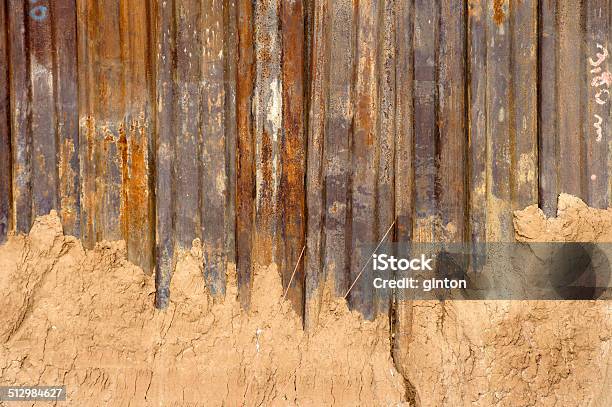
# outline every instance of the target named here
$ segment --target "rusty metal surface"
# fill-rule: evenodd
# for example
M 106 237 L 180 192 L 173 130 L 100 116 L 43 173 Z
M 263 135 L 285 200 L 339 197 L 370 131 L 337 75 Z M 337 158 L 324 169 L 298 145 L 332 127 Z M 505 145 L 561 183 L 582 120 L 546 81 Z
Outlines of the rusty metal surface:
M 5 4 L 0 4 L 0 26 L 4 28 L 0 32 L 0 242 L 5 241 L 10 225 L 11 191 L 11 152 L 10 127 L 9 94 L 8 58 L 7 17 Z
M 194 239 L 202 241 L 204 277 L 213 296 L 224 296 L 229 271 L 235 264 L 241 304 L 248 308 L 253 275 L 257 267 L 276 264 L 291 302 L 308 323 L 314 321 L 325 283 L 337 295 L 344 295 L 370 254 L 361 251 L 365 243 L 376 243 L 394 221 L 393 240 L 500 241 L 513 239 L 511 211 L 538 202 L 548 214 L 554 214 L 559 192 L 574 193 L 595 207 L 608 207 L 612 190 L 609 73 L 610 1 L 400 0 L 170 0 L 166 1 L 104 0 L 4 0 L 0 12 L 0 242 L 9 231 L 28 232 L 35 216 L 58 210 L 66 232 L 78 236 L 90 247 L 104 239 L 125 239 L 130 259 L 156 275 L 158 307 L 168 305 L 170 277 L 179 251 L 190 249 Z M 358 282 L 348 296 L 349 304 L 369 317 L 390 311 L 392 298 L 381 298 L 364 282 Z

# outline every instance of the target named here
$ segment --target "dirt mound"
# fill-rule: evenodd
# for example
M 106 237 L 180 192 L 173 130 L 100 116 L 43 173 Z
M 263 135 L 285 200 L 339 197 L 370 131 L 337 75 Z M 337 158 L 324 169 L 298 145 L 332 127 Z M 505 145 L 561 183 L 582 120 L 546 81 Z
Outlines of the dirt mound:
M 529 206 L 523 210 L 514 212 L 514 225 L 517 240 L 528 242 L 555 242 L 559 241 L 574 242 L 612 242 L 612 208 L 604 209 L 591 208 L 579 198 L 566 194 L 560 194 L 558 201 L 557 217 L 546 218 L 542 210 L 536 205 Z
M 166 311 L 153 309 L 154 281 L 127 260 L 123 242 L 101 243 L 92 251 L 85 251 L 76 238 L 64 236 L 56 213 L 37 219 L 29 236 L 12 237 L 0 250 L 0 286 L 5 294 L 0 299 L 0 384 L 66 384 L 68 392 L 68 405 L 131 405 L 197 406 L 233 405 L 399 405 L 404 397 L 403 379 L 395 369 L 391 358 L 387 319 L 382 317 L 373 322 L 364 321 L 358 314 L 349 312 L 343 302 L 327 299 L 316 330 L 306 334 L 288 302 L 282 301 L 282 290 L 276 269 L 257 270 L 254 285 L 252 311 L 243 313 L 235 299 L 236 284 L 230 284 L 228 300 L 216 302 L 207 294 L 202 276 L 200 243 L 195 241 L 192 250 L 181 255 L 172 284 L 172 302 Z
M 105 242 L 86 252 L 77 239 L 63 235 L 56 213 L 38 218 L 29 236 L 13 236 L 0 249 L 0 323 L 0 384 L 66 384 L 70 405 L 192 406 L 231 405 L 353 405 L 376 406 L 408 405 L 407 398 L 419 406 L 583 406 L 606 407 L 612 405 L 612 305 L 609 301 L 573 302 L 519 301 L 414 301 L 411 307 L 403 306 L 402 332 L 396 332 L 395 363 L 391 358 L 390 328 L 386 316 L 370 322 L 346 308 L 345 302 L 325 294 L 317 326 L 306 333 L 289 303 L 282 300 L 282 288 L 275 267 L 255 270 L 251 311 L 242 311 L 236 299 L 235 269 L 229 269 L 227 300 L 211 299 L 203 282 L 201 245 L 197 240 L 190 251 L 180 254 L 172 284 L 171 304 L 165 312 L 153 309 L 154 280 L 128 261 L 124 242 Z M 525 241 L 578 240 L 611 241 L 612 210 L 594 210 L 572 196 L 561 195 L 558 217 L 547 219 L 535 205 L 514 213 L 517 239 Z

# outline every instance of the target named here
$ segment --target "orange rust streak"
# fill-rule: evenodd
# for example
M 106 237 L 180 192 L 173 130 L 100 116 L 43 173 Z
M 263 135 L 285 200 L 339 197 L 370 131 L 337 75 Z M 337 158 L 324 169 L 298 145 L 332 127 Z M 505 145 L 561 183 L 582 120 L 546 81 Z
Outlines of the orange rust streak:
M 290 279 L 289 273 L 293 274 L 292 269 L 296 268 L 296 289 L 292 290 L 287 286 L 289 297 L 298 313 L 301 313 L 304 294 L 301 289 L 303 278 L 303 264 L 298 264 L 298 254 L 303 246 L 305 238 L 304 234 L 305 194 L 304 184 L 305 156 L 303 118 L 304 101 L 303 96 L 304 49 L 303 44 L 304 27 L 303 22 L 303 8 L 302 1 L 291 2 L 282 2 L 283 52 L 282 78 L 283 82 L 283 127 L 285 131 L 285 140 L 282 157 L 281 194 L 285 227 L 284 233 L 285 255 L 283 267 L 284 284 L 290 284 L 284 280 Z
M 253 217 L 253 201 L 254 181 L 253 164 L 254 166 L 251 109 L 251 97 L 254 81 L 253 18 L 252 2 L 248 0 L 240 0 L 238 4 L 238 38 L 239 42 L 238 59 L 238 74 L 236 112 L 238 127 L 237 154 L 236 219 L 237 268 L 240 300 L 244 307 L 248 307 L 251 272 L 251 240 Z
M 503 24 L 504 20 L 506 16 L 503 8 L 504 0 L 496 0 L 494 1 L 493 10 L 493 18 L 496 24 L 499 25 Z

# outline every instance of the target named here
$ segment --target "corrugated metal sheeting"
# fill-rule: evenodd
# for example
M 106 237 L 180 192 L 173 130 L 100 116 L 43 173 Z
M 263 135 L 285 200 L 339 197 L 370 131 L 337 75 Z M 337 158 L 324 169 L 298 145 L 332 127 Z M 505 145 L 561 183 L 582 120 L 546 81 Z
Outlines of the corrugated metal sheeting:
M 395 241 L 512 241 L 511 210 L 538 202 L 552 215 L 560 191 L 578 195 L 595 207 L 608 207 L 611 192 L 610 171 L 612 144 L 610 128 L 609 0 L 510 1 L 460 0 L 163 0 L 5 0 L 0 8 L 0 183 L 0 240 L 11 230 L 28 232 L 34 217 L 58 209 L 66 232 L 81 237 L 88 247 L 103 239 L 126 239 L 129 257 L 149 272 L 156 270 L 158 307 L 167 305 L 169 281 L 177 251 L 190 248 L 195 237 L 203 244 L 205 277 L 213 295 L 225 295 L 227 265 L 236 264 L 240 299 L 247 308 L 254 267 L 277 263 L 286 287 L 304 246 L 305 252 L 289 291 L 289 299 L 307 319 L 315 318 L 321 285 L 328 280 L 337 294 L 344 295 L 369 255 L 362 245 L 379 241 L 392 223 Z M 390 298 L 378 298 L 370 286 L 361 281 L 351 291 L 348 302 L 369 317 L 389 310 Z

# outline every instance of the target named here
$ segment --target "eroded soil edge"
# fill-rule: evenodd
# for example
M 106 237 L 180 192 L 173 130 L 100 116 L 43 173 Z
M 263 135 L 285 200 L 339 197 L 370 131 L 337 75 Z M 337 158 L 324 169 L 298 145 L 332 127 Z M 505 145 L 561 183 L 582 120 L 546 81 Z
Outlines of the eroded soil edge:
M 390 333 L 388 317 L 383 316 L 371 322 L 348 310 L 344 302 L 325 294 L 317 325 L 307 333 L 288 302 L 284 302 L 278 273 L 273 267 L 256 269 L 251 310 L 246 314 L 235 300 L 235 275 L 230 269 L 227 301 L 213 301 L 203 284 L 200 242 L 181 255 L 172 282 L 172 302 L 165 312 L 153 309 L 154 280 L 126 260 L 123 242 L 104 242 L 87 252 L 76 238 L 64 236 L 56 213 L 38 218 L 29 236 L 13 236 L 0 249 L 0 346 L 0 384 L 66 384 L 71 405 L 268 405 L 408 405 L 407 398 L 422 406 L 612 406 L 611 350 L 612 308 L 608 302 L 482 301 L 413 302 L 410 307 L 398 305 L 401 331 Z M 561 195 L 558 218 L 546 219 L 536 206 L 514 213 L 518 240 L 544 241 L 559 240 L 612 241 L 612 210 L 595 210 L 573 197 Z

